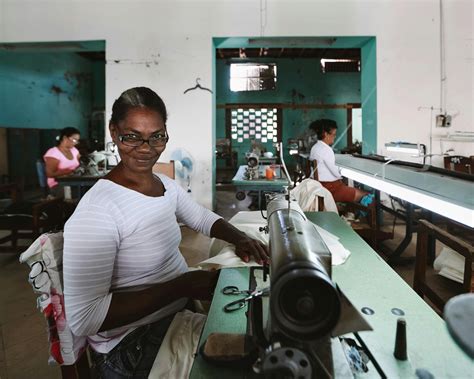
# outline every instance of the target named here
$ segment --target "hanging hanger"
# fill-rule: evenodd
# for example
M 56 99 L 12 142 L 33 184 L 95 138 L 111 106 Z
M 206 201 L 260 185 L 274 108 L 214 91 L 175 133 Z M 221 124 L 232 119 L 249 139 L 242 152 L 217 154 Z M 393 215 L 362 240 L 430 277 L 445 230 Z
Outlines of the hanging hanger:
M 197 89 L 199 89 L 207 91 L 211 93 L 214 93 L 210 89 L 203 87 L 199 84 L 200 78 L 196 78 L 196 85 L 193 87 L 189 88 L 184 91 L 184 95 L 185 94 L 190 91 Z

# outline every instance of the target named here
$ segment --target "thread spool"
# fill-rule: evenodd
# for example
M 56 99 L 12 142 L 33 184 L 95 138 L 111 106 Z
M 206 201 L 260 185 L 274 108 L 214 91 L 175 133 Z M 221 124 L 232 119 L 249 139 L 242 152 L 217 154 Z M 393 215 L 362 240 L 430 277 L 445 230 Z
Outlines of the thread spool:
M 394 357 L 399 360 L 407 360 L 407 349 L 406 326 L 406 322 L 404 318 L 400 318 L 397 320 L 396 337 L 395 342 Z

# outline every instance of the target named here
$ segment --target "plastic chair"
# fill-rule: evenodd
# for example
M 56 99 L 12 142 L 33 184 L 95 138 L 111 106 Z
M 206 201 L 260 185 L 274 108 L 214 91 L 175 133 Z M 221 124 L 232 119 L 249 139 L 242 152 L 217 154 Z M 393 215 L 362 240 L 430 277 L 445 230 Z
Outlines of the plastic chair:
M 43 160 L 39 159 L 36 162 L 36 168 L 38 177 L 38 181 L 43 193 L 45 197 L 49 194 L 49 190 L 47 184 L 47 179 L 45 169 L 45 164 Z
M 91 377 L 87 352 L 87 342 L 86 337 L 78 337 L 73 335 L 67 323 L 64 310 L 64 298 L 62 285 L 63 281 L 62 274 L 63 260 L 63 232 L 56 232 L 43 234 L 35 240 L 31 246 L 20 255 L 20 262 L 28 264 L 30 268 L 28 279 L 35 293 L 39 295 L 37 302 L 38 307 L 45 317 L 47 321 L 49 335 L 50 355 L 48 362 L 52 364 L 57 364 L 61 366 L 62 379 L 87 379 Z

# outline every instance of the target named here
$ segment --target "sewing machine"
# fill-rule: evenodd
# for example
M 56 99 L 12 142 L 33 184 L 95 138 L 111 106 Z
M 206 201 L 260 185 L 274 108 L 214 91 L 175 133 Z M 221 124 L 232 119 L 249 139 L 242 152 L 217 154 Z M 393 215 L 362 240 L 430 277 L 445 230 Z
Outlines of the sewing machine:
M 252 342 L 258 351 L 258 357 L 253 366 L 253 371 L 265 377 L 330 378 L 334 377 L 333 349 L 331 336 L 335 337 L 346 333 L 372 329 L 331 279 L 331 253 L 318 232 L 304 214 L 295 199 L 288 199 L 289 195 L 277 194 L 269 197 L 267 211 L 268 224 L 265 230 L 269 234 L 271 262 L 269 268 L 270 296 L 268 304 L 268 320 L 263 320 L 263 305 L 260 298 L 254 296 L 250 301 L 248 317 L 250 321 Z
M 261 219 L 261 227 L 269 227 L 270 249 L 275 255 L 266 284 L 270 283 L 270 298 L 262 298 L 262 320 L 269 320 L 263 329 L 265 338 L 289 349 L 279 351 L 295 356 L 295 349 L 304 353 L 312 365 L 311 344 L 322 337 L 315 337 L 312 321 L 306 325 L 300 318 L 302 314 L 307 314 L 306 320 L 311 320 L 314 310 L 325 316 L 318 319 L 316 329 L 326 331 L 332 328 L 337 313 L 336 296 L 331 281 L 337 284 L 354 306 L 364 314 L 374 331 L 362 331 L 343 335 L 355 341 L 370 359 L 366 362 L 367 372 L 357 374 L 358 377 L 414 378 L 416 370 L 425 370 L 437 377 L 468 377 L 472 372 L 472 362 L 458 347 L 450 337 L 443 320 L 358 236 L 336 214 L 321 212 L 305 214 L 309 221 L 338 236 L 342 245 L 351 251 L 349 259 L 344 264 L 332 267 L 332 275 L 328 275 L 330 270 L 324 263 L 328 256 L 324 254 L 313 263 L 313 254 L 318 248 L 307 250 L 305 231 L 299 230 L 303 219 L 294 222 L 296 231 L 289 230 L 291 221 L 280 211 L 273 211 L 270 204 L 268 220 L 261 218 L 260 212 L 254 212 L 254 217 Z M 206 324 L 200 339 L 201 347 L 212 333 L 233 333 L 251 335 L 255 322 L 248 314 L 253 312 L 252 305 L 231 313 L 224 312 L 223 308 L 229 301 L 229 297 L 221 293 L 225 286 L 232 285 L 253 290 L 261 279 L 254 273 L 262 271 L 248 268 L 228 268 L 221 272 Z M 260 374 L 255 373 L 251 365 L 217 365 L 205 361 L 200 353 L 196 357 L 190 378 L 226 377 L 224 378 L 261 377 L 273 371 L 263 368 L 262 361 L 292 366 L 292 359 L 271 355 L 279 350 L 278 344 L 273 344 L 269 347 L 258 349 Z M 299 274 L 281 281 L 287 274 L 301 269 L 293 266 L 293 262 L 298 263 L 300 255 L 307 258 L 307 263 L 316 271 L 325 272 L 320 286 L 311 280 L 307 288 L 310 295 L 299 296 L 293 292 L 298 288 L 290 281 L 309 278 Z M 406 360 L 394 358 L 397 321 L 402 315 L 406 321 Z M 324 302 L 322 307 L 311 306 L 312 292 L 318 288 L 327 289 L 327 299 L 334 300 Z M 338 364 L 334 369 L 334 377 L 347 377 L 347 371 L 342 371 Z M 278 375 L 286 372 L 283 368 L 272 373 Z M 301 377 L 315 377 L 305 371 Z M 296 303 L 300 311 L 293 313 Z M 282 252 L 294 253 L 291 258 Z M 341 362 L 340 355 L 336 362 Z
M 259 156 L 255 153 L 250 153 L 246 155 L 247 165 L 245 169 L 244 175 L 244 179 L 247 180 L 254 180 L 259 179 Z

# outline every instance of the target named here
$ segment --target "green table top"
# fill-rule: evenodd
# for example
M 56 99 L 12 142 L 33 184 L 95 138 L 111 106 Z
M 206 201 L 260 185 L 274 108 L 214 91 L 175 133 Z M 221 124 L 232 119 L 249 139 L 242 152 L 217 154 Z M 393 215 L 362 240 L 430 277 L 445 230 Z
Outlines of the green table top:
M 386 163 L 342 154 L 336 154 L 336 165 L 341 169 L 341 175 L 407 201 L 436 213 L 474 228 L 474 182 L 437 173 L 423 170 L 423 169 L 397 165 L 396 161 Z
M 334 213 L 318 212 L 306 214 L 311 221 L 339 237 L 341 243 L 353 253 L 343 265 L 333 267 L 333 278 L 357 309 L 369 307 L 376 312 L 372 316 L 364 316 L 374 329 L 370 332 L 361 332 L 360 335 L 388 378 L 406 378 L 415 377 L 415 370 L 419 368 L 427 369 L 437 378 L 474 378 L 474 363 L 458 348 L 449 335 L 444 322 L 361 238 Z M 228 296 L 220 295 L 220 290 L 226 285 L 249 286 L 249 270 L 245 268 L 222 270 L 206 324 L 202 334 L 200 344 L 204 342 L 209 334 L 214 331 L 236 333 L 246 333 L 246 319 L 244 310 L 231 314 L 224 313 L 221 308 L 229 301 Z M 407 324 L 407 333 L 408 361 L 398 361 L 393 356 L 397 316 L 392 313 L 393 307 L 404 311 Z M 198 354 L 190 378 L 229 377 L 242 377 L 242 370 L 217 368 L 207 363 Z M 374 369 L 371 376 L 378 376 Z

